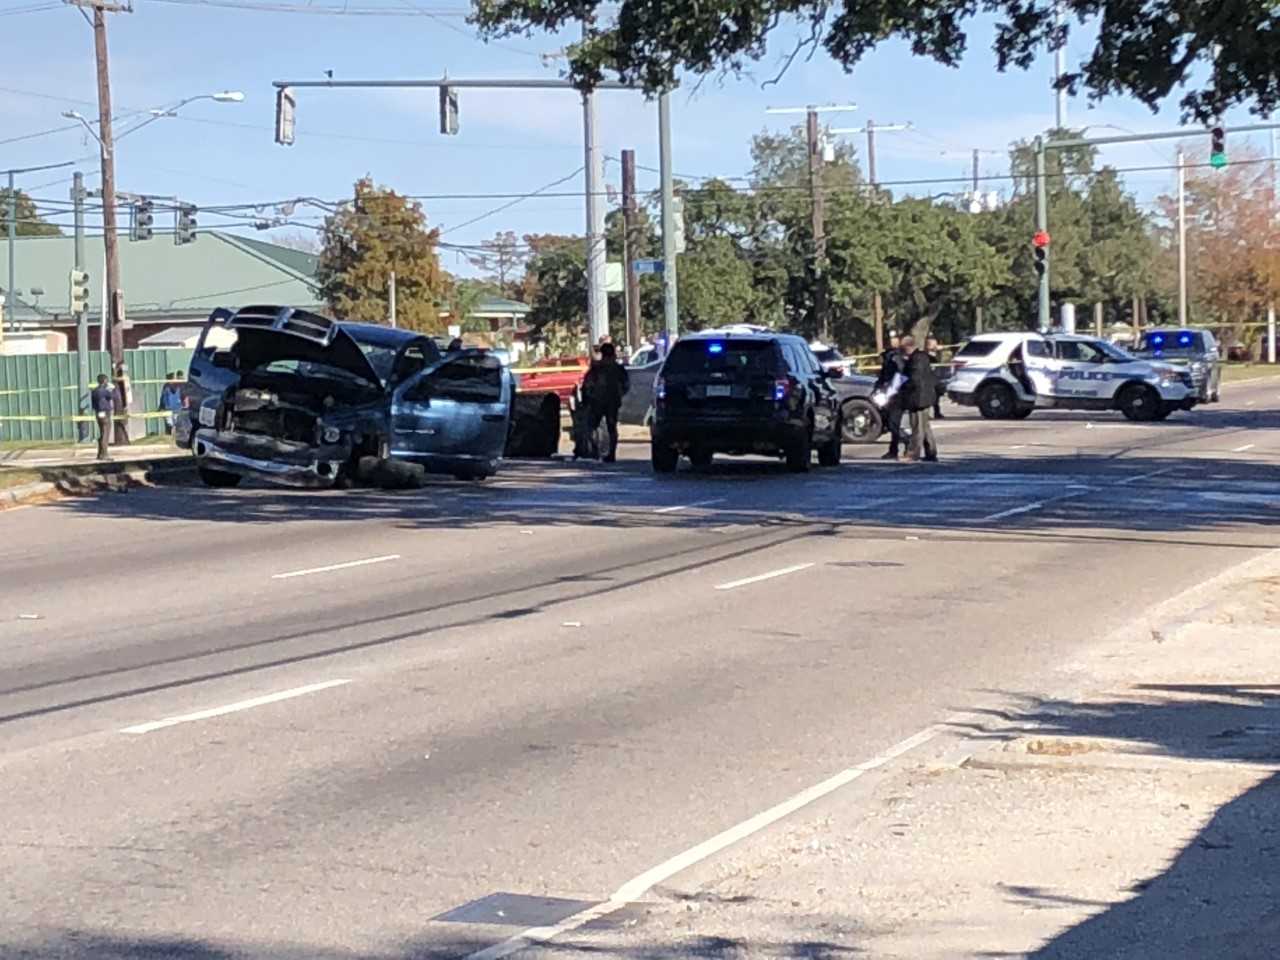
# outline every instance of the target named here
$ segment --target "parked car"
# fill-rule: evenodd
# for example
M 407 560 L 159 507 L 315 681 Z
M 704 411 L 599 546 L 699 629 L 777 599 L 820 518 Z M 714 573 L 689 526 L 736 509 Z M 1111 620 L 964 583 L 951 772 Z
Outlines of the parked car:
M 822 369 L 803 338 L 770 332 L 731 332 L 716 330 L 687 335 L 674 345 L 656 380 L 651 446 L 652 466 L 657 473 L 674 473 L 683 454 L 696 466 L 708 466 L 716 453 L 739 455 L 756 453 L 783 457 L 790 471 L 808 471 L 815 448 L 822 466 L 839 465 L 843 435 L 840 400 L 832 384 L 832 376 Z
M 222 310 L 210 319 L 193 355 L 175 435 L 179 445 L 193 449 L 202 480 L 210 486 L 233 486 L 248 475 L 287 485 L 317 487 L 344 485 L 390 461 L 403 461 L 468 479 L 483 479 L 496 470 L 507 441 L 513 393 L 512 377 L 497 359 L 483 351 L 467 350 L 442 357 L 434 341 L 413 332 L 366 324 L 343 323 L 290 307 L 252 306 L 232 314 Z M 214 330 L 235 334 L 233 346 L 221 350 L 208 347 Z
M 1222 370 L 1222 357 L 1218 342 L 1210 331 L 1202 329 L 1178 328 L 1158 328 L 1144 332 L 1135 355 L 1150 360 L 1162 362 L 1190 372 L 1195 390 L 1201 402 L 1218 402 Z
M 947 395 L 956 403 L 978 407 L 983 417 L 1023 419 L 1039 408 L 1121 411 L 1127 418 L 1135 421 L 1165 419 L 1175 410 L 1192 408 L 1198 399 L 1189 370 L 1138 358 L 1103 339 L 1073 335 L 1042 335 L 1035 332 L 981 334 L 972 338 L 954 357 Z
M 553 392 L 559 397 L 562 405 L 567 407 L 583 380 L 590 365 L 590 358 L 583 356 L 558 356 L 545 358 L 535 362 L 517 376 L 517 389 L 521 392 Z
M 823 369 L 829 371 L 838 370 L 847 375 L 856 371 L 856 362 L 849 358 L 845 358 L 839 350 L 821 341 L 813 341 L 809 345 Z

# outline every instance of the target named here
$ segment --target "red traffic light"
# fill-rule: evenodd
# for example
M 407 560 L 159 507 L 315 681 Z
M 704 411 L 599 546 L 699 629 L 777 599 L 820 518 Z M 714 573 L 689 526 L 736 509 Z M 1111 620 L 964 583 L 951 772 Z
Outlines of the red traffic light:
M 1032 240 L 1033 246 L 1037 248 L 1045 248 L 1049 246 L 1050 242 L 1050 234 L 1046 231 L 1040 230 L 1035 233 Z

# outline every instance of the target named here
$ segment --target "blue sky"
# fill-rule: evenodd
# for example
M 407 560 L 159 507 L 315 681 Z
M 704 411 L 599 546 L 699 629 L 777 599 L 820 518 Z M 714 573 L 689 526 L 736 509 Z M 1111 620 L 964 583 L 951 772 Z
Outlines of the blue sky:
M 121 142 L 117 150 L 118 190 L 176 196 L 203 206 L 274 201 L 296 196 L 343 197 L 364 174 L 407 194 L 526 193 L 572 173 L 582 165 L 582 113 L 574 93 L 461 91 L 459 136 L 438 135 L 434 90 L 298 90 L 297 144 L 287 149 L 272 143 L 273 79 L 320 79 L 328 69 L 339 79 L 463 76 L 556 76 L 540 56 L 559 46 L 554 38 L 518 38 L 487 46 L 472 37 L 459 2 L 446 6 L 400 0 L 399 8 L 454 12 L 443 16 L 322 16 L 138 0 L 134 12 L 109 17 L 113 93 L 118 115 L 228 88 L 246 93 L 244 104 L 192 103 L 176 118 L 159 120 Z M 749 137 L 765 128 L 784 128 L 789 119 L 765 114 L 766 106 L 854 101 L 856 113 L 831 115 L 835 126 L 911 121 L 916 129 L 879 137 L 878 164 L 882 181 L 953 176 L 956 182 L 928 190 L 964 189 L 973 148 L 981 148 L 983 173 L 1005 174 L 1007 144 L 1052 125 L 1051 55 L 1032 70 L 997 74 L 990 51 L 991 24 L 979 20 L 970 37 L 970 55 L 958 71 L 912 57 L 903 44 L 886 44 L 849 75 L 821 55 L 794 64 L 779 84 L 762 89 L 761 81 L 774 75 L 790 35 L 783 29 L 752 77 L 708 79 L 696 93 L 678 92 L 673 99 L 674 167 L 678 174 L 737 176 L 747 170 Z M 92 33 L 77 11 L 67 7 L 7 16 L 31 0 L 0 0 L 0 19 L 8 60 L 0 86 L 0 141 L 66 125 L 60 112 L 72 108 L 96 117 Z M 474 225 L 448 230 L 501 204 L 492 198 L 424 200 L 429 219 L 457 243 L 477 243 L 501 229 L 529 232 L 582 232 L 581 197 L 553 196 L 529 200 Z M 657 168 L 656 107 L 636 93 L 599 94 L 603 147 L 609 157 L 634 147 L 640 166 Z M 81 130 L 0 144 L 0 169 L 84 158 L 83 168 L 96 186 L 95 145 Z M 1137 102 L 1113 99 L 1093 107 L 1078 98 L 1070 104 L 1070 124 L 1117 124 L 1137 131 L 1177 127 L 1176 103 L 1156 116 Z M 1102 157 L 1119 167 L 1158 164 L 1172 157 L 1173 143 L 1110 148 Z M 67 186 L 56 172 L 32 175 L 22 183 L 39 198 L 65 199 Z M 1144 201 L 1171 187 L 1170 173 L 1131 174 L 1126 181 Z M 1068 51 L 1072 60 L 1088 51 L 1088 31 L 1080 28 Z M 656 186 L 657 174 L 640 170 L 640 189 Z M 606 164 L 606 181 L 619 183 L 618 164 Z M 552 192 L 580 190 L 578 176 Z M 455 271 L 463 266 L 450 254 L 444 264 Z M 212 215 L 201 217 L 202 228 L 220 222 Z

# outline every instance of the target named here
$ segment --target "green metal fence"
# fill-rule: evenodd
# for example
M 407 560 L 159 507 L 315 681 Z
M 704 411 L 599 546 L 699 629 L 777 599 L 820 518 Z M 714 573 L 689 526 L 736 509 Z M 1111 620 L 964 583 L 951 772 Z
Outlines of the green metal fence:
M 93 351 L 89 354 L 90 384 L 78 385 L 78 355 L 71 353 L 0 356 L 0 440 L 32 442 L 51 441 L 75 442 L 80 434 L 80 423 L 75 418 L 82 415 L 81 404 L 87 401 L 87 394 L 99 374 L 111 372 L 109 353 Z M 186 370 L 192 351 L 180 349 L 127 350 L 125 356 L 135 397 L 134 410 L 149 413 L 158 412 L 161 389 L 167 374 Z M 164 418 L 152 416 L 144 419 L 147 434 L 158 433 L 164 429 Z

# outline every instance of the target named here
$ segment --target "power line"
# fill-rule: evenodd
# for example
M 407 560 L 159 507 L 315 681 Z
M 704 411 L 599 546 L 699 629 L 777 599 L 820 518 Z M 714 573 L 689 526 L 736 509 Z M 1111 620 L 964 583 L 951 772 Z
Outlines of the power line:
M 509 203 L 503 204 L 462 223 L 452 226 L 440 233 L 443 235 L 467 227 L 504 211 L 526 200 L 542 195 L 551 188 L 559 185 L 573 178 L 582 173 L 584 168 L 580 166 L 569 174 L 547 184 L 527 194 L 512 199 Z

